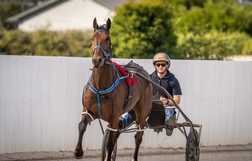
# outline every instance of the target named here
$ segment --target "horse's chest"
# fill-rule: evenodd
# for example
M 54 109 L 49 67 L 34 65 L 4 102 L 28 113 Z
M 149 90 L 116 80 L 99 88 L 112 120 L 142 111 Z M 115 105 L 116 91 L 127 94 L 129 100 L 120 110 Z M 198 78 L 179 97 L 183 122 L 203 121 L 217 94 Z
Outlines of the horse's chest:
M 84 105 L 88 107 L 90 107 L 94 105 L 98 106 L 97 105 L 100 100 L 100 103 L 106 104 L 110 104 L 110 103 L 113 98 L 113 94 L 112 96 L 111 93 L 101 95 L 99 94 L 94 94 L 91 90 L 87 90 L 84 95 L 83 97 Z

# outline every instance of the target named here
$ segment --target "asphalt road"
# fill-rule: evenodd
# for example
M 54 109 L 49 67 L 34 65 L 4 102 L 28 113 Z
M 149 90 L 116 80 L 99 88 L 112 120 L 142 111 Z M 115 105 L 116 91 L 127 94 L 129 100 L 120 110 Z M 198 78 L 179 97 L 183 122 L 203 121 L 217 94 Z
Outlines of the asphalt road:
M 202 153 L 200 157 L 200 161 L 252 161 L 252 151 L 239 151 L 235 152 L 216 152 L 206 153 Z M 185 155 L 183 154 L 171 154 L 163 155 L 164 154 L 160 155 L 142 156 L 138 157 L 140 161 L 184 161 L 185 159 Z M 120 161 L 130 161 L 131 159 L 131 157 L 118 157 L 117 160 Z M 101 161 L 98 159 L 96 160 L 89 160 L 92 161 Z
M 221 146 L 217 146 L 201 147 L 200 156 L 200 161 L 252 161 L 252 144 L 248 144 L 246 145 L 241 145 Z M 12 160 L 19 161 L 54 161 L 58 160 L 63 161 L 78 161 L 72 157 L 72 152 L 64 152 L 36 152 L 20 153 L 16 153 L 0 154 L 0 161 L 8 161 Z M 140 149 L 138 161 L 142 161 L 185 161 L 185 151 L 182 147 L 177 149 Z M 132 160 L 133 153 L 133 149 L 126 149 L 122 150 L 118 150 L 117 155 L 117 161 L 128 161 Z M 79 160 L 81 161 L 101 161 L 100 154 L 100 150 L 96 150 L 92 151 L 85 151 L 85 158 Z

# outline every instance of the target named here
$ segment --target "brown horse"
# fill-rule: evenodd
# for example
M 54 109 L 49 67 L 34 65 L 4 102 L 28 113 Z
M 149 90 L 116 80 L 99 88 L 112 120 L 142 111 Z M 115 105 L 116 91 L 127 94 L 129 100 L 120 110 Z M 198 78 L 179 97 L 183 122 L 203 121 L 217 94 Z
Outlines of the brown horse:
M 111 22 L 109 18 L 105 25 L 99 26 L 95 18 L 93 21 L 94 32 L 91 39 L 92 41 L 92 47 L 93 53 L 92 62 L 94 67 L 92 70 L 92 74 L 84 90 L 82 99 L 83 103 L 83 107 L 82 118 L 78 126 L 79 130 L 79 138 L 74 152 L 74 156 L 77 160 L 83 157 L 82 140 L 84 133 L 86 130 L 87 124 L 96 119 L 101 119 L 108 122 L 108 140 L 106 144 L 106 152 L 105 161 L 110 161 L 112 152 L 120 133 L 118 129 L 119 123 L 119 117 L 123 114 L 133 109 L 135 113 L 137 130 L 135 136 L 135 142 L 134 161 L 137 161 L 137 158 L 140 145 L 142 141 L 143 129 L 145 128 L 146 120 L 150 112 L 152 104 L 152 85 L 142 78 L 129 72 L 129 76 L 124 76 L 114 67 L 117 66 L 111 62 L 111 55 L 112 51 L 109 30 L 111 26 Z M 128 69 L 135 70 L 150 79 L 149 75 L 145 70 L 135 63 L 131 63 L 133 64 L 128 66 Z M 127 85 L 125 79 L 134 76 L 135 85 Z

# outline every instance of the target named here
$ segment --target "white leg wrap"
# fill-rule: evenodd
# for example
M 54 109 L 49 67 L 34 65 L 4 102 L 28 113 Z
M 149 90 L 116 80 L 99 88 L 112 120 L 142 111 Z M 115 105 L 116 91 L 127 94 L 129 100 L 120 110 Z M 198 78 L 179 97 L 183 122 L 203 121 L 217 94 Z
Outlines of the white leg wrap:
M 82 112 L 81 115 L 84 115 L 85 114 L 89 116 L 92 120 L 93 122 L 94 120 L 94 118 L 87 112 Z

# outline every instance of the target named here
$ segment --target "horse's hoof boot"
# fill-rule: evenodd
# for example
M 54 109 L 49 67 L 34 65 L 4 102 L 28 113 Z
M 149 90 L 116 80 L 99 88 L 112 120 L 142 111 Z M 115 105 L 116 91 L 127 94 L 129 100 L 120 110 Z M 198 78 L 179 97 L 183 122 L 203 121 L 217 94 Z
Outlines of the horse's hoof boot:
M 75 151 L 73 154 L 73 155 L 75 159 L 79 159 L 83 158 L 83 150 L 79 151 Z

